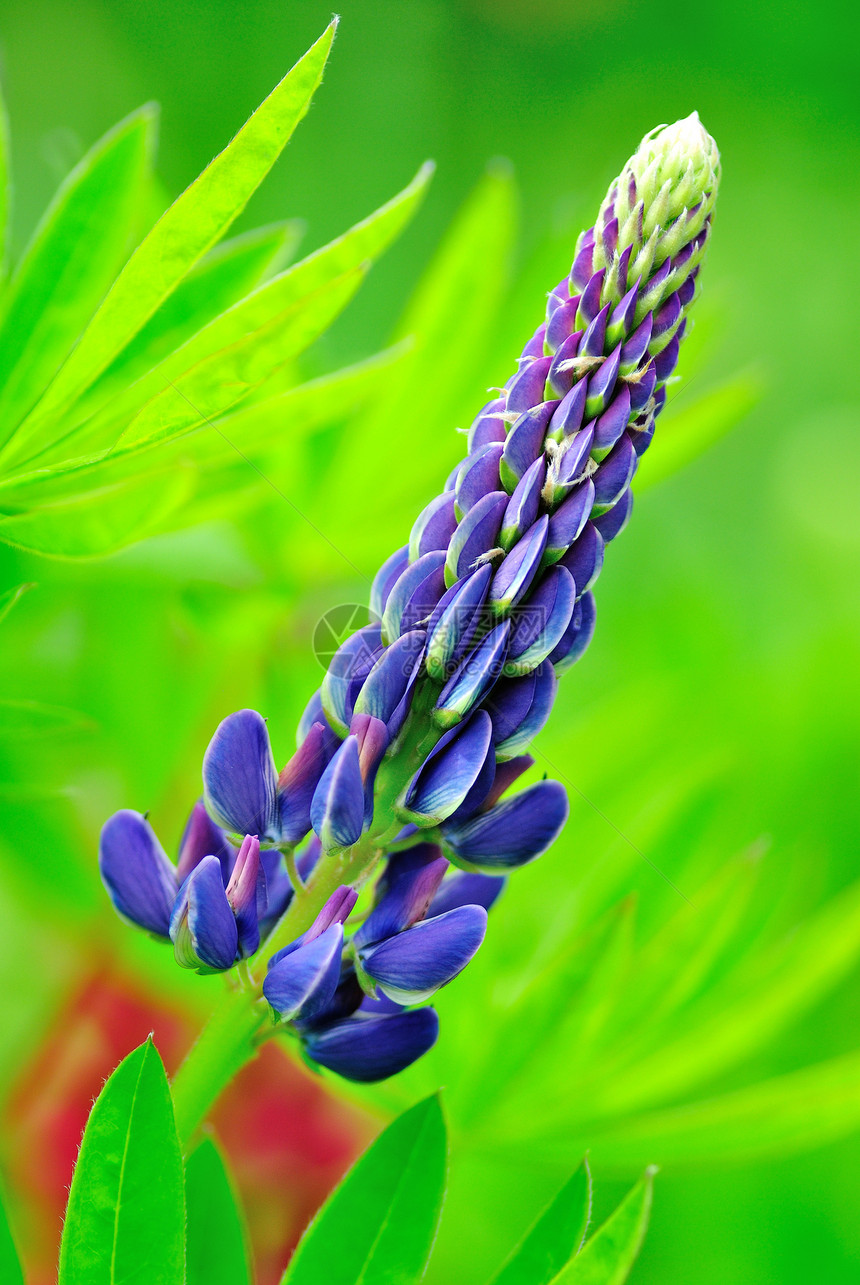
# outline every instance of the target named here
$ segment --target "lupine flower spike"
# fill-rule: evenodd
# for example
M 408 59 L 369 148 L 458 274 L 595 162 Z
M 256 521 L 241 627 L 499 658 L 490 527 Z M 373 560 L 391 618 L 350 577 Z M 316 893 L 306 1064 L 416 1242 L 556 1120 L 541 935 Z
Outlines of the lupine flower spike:
M 578 238 L 571 272 L 548 295 L 545 317 L 527 343 L 505 388 L 479 411 L 468 433 L 468 454 L 416 520 L 408 543 L 385 562 L 373 582 L 370 605 L 376 619 L 344 642 L 300 722 L 298 749 L 279 774 L 263 717 L 246 709 L 223 720 L 203 759 L 204 802 L 194 807 L 174 866 L 140 813 L 120 811 L 103 828 L 100 856 L 101 877 L 119 914 L 155 936 L 172 941 L 178 963 L 205 973 L 231 968 L 269 938 L 262 992 L 270 1006 L 273 1030 L 290 1030 L 310 1062 L 362 1082 L 392 1076 L 427 1051 L 437 1039 L 438 1018 L 426 1002 L 466 966 L 483 941 L 489 911 L 512 871 L 544 854 L 564 827 L 569 807 L 562 785 L 547 779 L 509 792 L 534 762 L 526 751 L 550 715 L 559 677 L 583 655 L 595 628 L 594 588 L 608 546 L 632 516 L 632 483 L 640 458 L 650 445 L 676 365 L 711 228 L 719 177 L 718 149 L 695 115 L 649 133 L 609 190 L 593 226 Z M 312 900 L 316 886 L 336 890 L 305 918 L 306 931 L 286 942 L 276 925 L 298 896 Z M 361 886 L 373 871 L 379 873 L 361 923 L 349 925 Z M 293 891 L 281 854 L 309 887 Z

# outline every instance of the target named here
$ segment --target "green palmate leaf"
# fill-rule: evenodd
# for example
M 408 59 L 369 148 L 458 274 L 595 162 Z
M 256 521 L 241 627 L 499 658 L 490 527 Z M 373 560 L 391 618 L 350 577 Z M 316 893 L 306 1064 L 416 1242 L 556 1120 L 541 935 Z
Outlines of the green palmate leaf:
M 364 270 L 357 268 L 328 283 L 227 348 L 203 360 L 165 388 L 140 411 L 120 437 L 114 453 L 168 441 L 193 430 L 221 415 L 241 400 L 273 371 L 293 358 L 323 333 L 352 297 L 364 278 Z
M 185 1218 L 182 1165 L 167 1077 L 150 1038 L 126 1057 L 108 1080 L 92 1109 L 73 1176 L 63 1233 L 60 1256 L 59 1285 L 115 1285 L 132 1280 L 146 1281 L 148 1285 L 177 1285 L 185 1279 Z
M 622 1285 L 627 1279 L 640 1249 L 648 1224 L 651 1207 L 654 1169 L 648 1169 L 641 1180 L 577 1255 L 555 1277 L 552 1285 Z
M 350 273 L 374 260 L 395 238 L 415 212 L 427 188 L 433 167 L 425 165 L 401 193 L 340 237 L 265 284 L 211 322 L 124 393 L 107 404 L 91 421 L 80 426 L 75 433 L 76 449 L 99 449 L 112 443 L 142 405 L 160 393 L 169 381 L 176 383 L 189 369 L 242 341 L 248 335 L 259 330 Z
M 569 1259 L 579 1251 L 585 1236 L 591 1213 L 592 1191 L 591 1177 L 587 1162 L 584 1160 L 544 1212 L 494 1279 L 491 1285 L 549 1285 Z
M 116 126 L 84 157 L 61 186 L 35 232 L 9 284 L 0 325 L 0 438 L 6 439 L 42 393 L 102 299 L 128 251 L 139 208 L 142 189 L 148 175 L 153 144 L 155 111 L 145 107 Z
M 27 582 L 11 588 L 0 595 L 0 621 L 1 623 L 28 590 L 34 587 L 34 582 Z
M 860 1052 L 852 1053 L 704 1101 L 670 1109 L 651 1112 L 594 1129 L 595 1147 L 602 1162 L 630 1164 L 646 1154 L 672 1166 L 746 1162 L 754 1159 L 774 1157 L 817 1146 L 845 1137 L 860 1127 Z
M 308 1228 L 284 1277 L 281 1285 L 408 1285 L 421 1279 L 430 1253 L 441 1210 L 446 1175 L 446 1131 L 438 1099 L 435 1095 L 407 1111 L 386 1129 L 350 1171 Z
M 284 262 L 298 242 L 301 226 L 296 220 L 249 231 L 218 245 L 200 261 L 117 358 L 93 390 L 95 396 L 104 401 L 104 390 L 130 384 L 193 335 L 213 317 L 234 303 L 257 285 L 270 270 Z
M 355 424 L 332 459 L 332 471 L 324 489 L 326 529 L 337 544 L 349 540 L 356 556 L 372 564 L 388 554 L 389 531 L 408 528 L 426 501 L 428 478 L 441 481 L 462 453 L 462 443 L 451 430 L 454 425 L 467 426 L 480 406 L 475 403 L 474 371 L 488 343 L 487 319 L 496 313 L 503 297 L 516 225 L 514 184 L 508 167 L 496 166 L 482 179 L 458 216 L 420 282 L 398 328 L 396 337 L 413 336 L 413 353 L 389 385 L 386 396 Z M 346 517 L 349 498 L 359 489 L 371 488 L 387 518 L 385 529 L 366 523 L 361 531 Z M 432 388 L 432 395 L 415 414 L 416 388 Z M 397 468 L 380 469 L 380 461 L 392 457 L 392 443 L 398 443 Z M 408 425 L 408 451 L 402 450 L 404 425 Z
M 190 494 L 194 481 L 193 470 L 175 466 L 168 470 L 162 469 L 128 480 L 106 484 L 95 490 L 82 489 L 80 493 L 41 504 L 36 493 L 33 508 L 0 519 L 0 540 L 17 547 L 48 556 L 63 558 L 102 556 L 152 533 Z
M 0 1190 L 0 1280 L 5 1285 L 24 1285 L 23 1272 L 6 1211 L 5 1204 Z
M 185 1169 L 187 1221 L 187 1248 L 186 1285 L 246 1285 L 251 1280 L 245 1230 L 237 1199 L 218 1148 L 210 1137 L 206 1137 L 189 1156 Z
M 305 113 L 321 79 L 336 27 L 334 21 L 250 118 L 229 145 L 210 164 L 197 180 L 175 201 L 136 250 L 111 289 L 70 358 L 21 433 L 31 453 L 50 439 L 51 427 L 60 412 L 74 402 L 108 366 L 162 304 L 197 261 L 223 236 L 272 166 Z
M 736 426 L 759 402 L 763 394 L 762 380 L 745 372 L 690 403 L 680 398 L 687 388 L 682 381 L 676 394 L 670 391 L 665 413 L 659 425 L 659 449 L 649 452 L 647 462 L 636 482 L 637 493 L 644 490 L 681 470 L 707 450 Z M 679 405 L 672 404 L 678 397 Z

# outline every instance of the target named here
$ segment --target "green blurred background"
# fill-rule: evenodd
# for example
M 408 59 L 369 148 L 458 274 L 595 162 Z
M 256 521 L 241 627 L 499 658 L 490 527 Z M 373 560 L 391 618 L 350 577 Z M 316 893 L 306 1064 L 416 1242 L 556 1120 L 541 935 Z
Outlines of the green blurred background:
M 724 181 L 696 324 L 665 419 L 666 427 L 729 379 L 739 379 L 737 428 L 687 467 L 641 494 L 632 525 L 612 551 L 598 589 L 599 629 L 589 654 L 564 682 L 555 721 L 540 746 L 572 786 L 572 822 L 553 854 L 513 883 L 481 969 L 441 1004 L 451 1042 L 421 1075 L 451 1084 L 461 1059 L 484 1041 L 483 1001 L 527 956 L 538 960 L 631 892 L 639 896 L 637 941 L 645 942 L 686 905 L 667 879 L 695 902 L 711 875 L 753 847 L 759 882 L 720 968 L 730 971 L 733 953 L 787 937 L 858 875 L 860 673 L 860 441 L 855 380 L 859 259 L 852 243 L 858 205 L 857 25 L 854 13 L 822 5 L 620 3 L 490 0 L 345 1 L 333 56 L 312 110 L 240 227 L 296 216 L 307 221 L 302 251 L 324 242 L 391 196 L 429 155 L 439 167 L 425 206 L 306 364 L 313 372 L 370 354 L 384 344 L 451 221 L 493 157 L 510 158 L 519 195 L 513 254 L 495 228 L 488 251 L 498 260 L 476 324 L 464 291 L 461 323 L 444 336 L 450 370 L 424 370 L 385 458 L 369 460 L 340 494 L 313 489 L 348 422 L 316 437 L 301 468 L 273 447 L 268 474 L 366 573 L 408 534 L 408 514 L 438 487 L 462 446 L 450 429 L 467 424 L 487 385 L 504 379 L 608 182 L 647 128 L 697 109 L 723 151 Z M 60 735 L 4 738 L 0 1084 L 11 1092 L 44 1038 L 45 1017 L 60 1012 L 88 949 L 100 951 L 182 1009 L 205 1012 L 213 992 L 114 921 L 95 878 L 94 852 L 99 823 L 116 806 L 150 807 L 158 831 L 171 841 L 197 788 L 199 757 L 219 717 L 244 704 L 269 714 L 279 757 L 318 674 L 308 641 L 323 609 L 366 596 L 367 583 L 269 488 L 223 519 L 155 538 L 106 560 L 65 564 L 0 550 L 3 585 L 38 582 L 7 621 L 0 643 L 5 694 L 71 708 L 83 716 Z M 60 178 L 112 122 L 149 98 L 162 104 L 159 174 L 171 196 L 191 181 L 330 18 L 318 2 L 104 3 L 6 0 L 0 20 L 3 77 L 13 131 L 15 247 L 20 248 Z M 584 1145 L 592 1145 L 601 1208 L 609 1209 L 641 1161 L 663 1160 L 651 1230 L 633 1279 L 640 1282 L 856 1281 L 860 1272 L 860 1147 L 855 1114 L 794 1141 L 666 1157 L 593 1141 L 584 1109 L 565 1156 L 524 1142 L 515 1162 L 477 1141 L 455 1175 L 433 1280 L 480 1281 Z M 759 1044 L 695 1088 L 700 1101 L 854 1050 L 860 1013 L 860 972 L 853 956 L 812 1001 L 767 1028 Z M 560 1102 L 575 1085 L 562 1044 L 548 1060 Z M 402 478 L 403 504 L 379 509 L 374 473 Z M 439 431 L 434 457 L 409 449 L 417 422 Z

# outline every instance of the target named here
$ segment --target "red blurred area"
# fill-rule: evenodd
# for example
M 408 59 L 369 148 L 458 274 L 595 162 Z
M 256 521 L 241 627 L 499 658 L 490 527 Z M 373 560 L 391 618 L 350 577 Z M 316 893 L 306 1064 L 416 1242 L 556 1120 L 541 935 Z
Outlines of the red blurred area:
M 126 978 L 104 967 L 94 970 L 70 997 L 30 1064 L 23 1067 L 5 1108 L 3 1123 L 8 1181 L 16 1195 L 16 1227 L 30 1285 L 50 1285 L 54 1282 L 63 1211 L 80 1140 L 93 1101 L 113 1067 L 151 1032 L 169 1073 L 173 1072 L 198 1031 L 186 1013 L 161 1005 Z M 373 1133 L 372 1123 L 359 1112 L 331 1099 L 313 1079 L 288 1061 L 272 1043 L 234 1080 L 211 1119 L 226 1152 L 242 1199 L 254 1249 L 258 1285 L 275 1285 L 304 1225 Z

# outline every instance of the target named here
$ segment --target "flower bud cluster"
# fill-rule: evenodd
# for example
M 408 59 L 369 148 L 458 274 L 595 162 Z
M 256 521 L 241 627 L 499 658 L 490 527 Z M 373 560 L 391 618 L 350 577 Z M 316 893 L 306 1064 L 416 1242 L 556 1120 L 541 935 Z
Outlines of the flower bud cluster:
M 101 875 L 119 912 L 148 931 L 172 939 L 178 963 L 205 971 L 225 969 L 252 953 L 295 895 L 279 858 L 313 834 L 296 861 L 301 877 L 362 854 L 381 871 L 368 917 L 349 929 L 357 892 L 340 886 L 304 934 L 271 957 L 262 990 L 279 1022 L 298 1036 L 309 1059 L 353 1079 L 379 1079 L 409 1064 L 436 1040 L 437 1015 L 421 1005 L 462 970 L 483 940 L 487 912 L 509 872 L 537 858 L 554 842 L 568 817 L 563 786 L 545 779 L 509 795 L 508 790 L 534 762 L 526 751 L 550 714 L 559 677 L 584 653 L 596 625 L 593 590 L 608 545 L 624 529 L 632 510 L 631 483 L 666 399 L 709 236 L 719 177 L 717 149 L 695 115 L 648 135 L 607 194 L 595 225 L 580 237 L 571 271 L 549 295 L 545 319 L 526 345 L 506 386 L 480 411 L 468 433 L 468 454 L 414 524 L 409 541 L 381 566 L 371 590 L 371 622 L 350 636 L 336 654 L 300 723 L 297 752 L 278 774 L 264 720 L 251 709 L 230 716 L 219 726 L 203 760 L 204 807 L 195 807 L 174 868 L 142 816 L 120 812 L 104 827 Z

